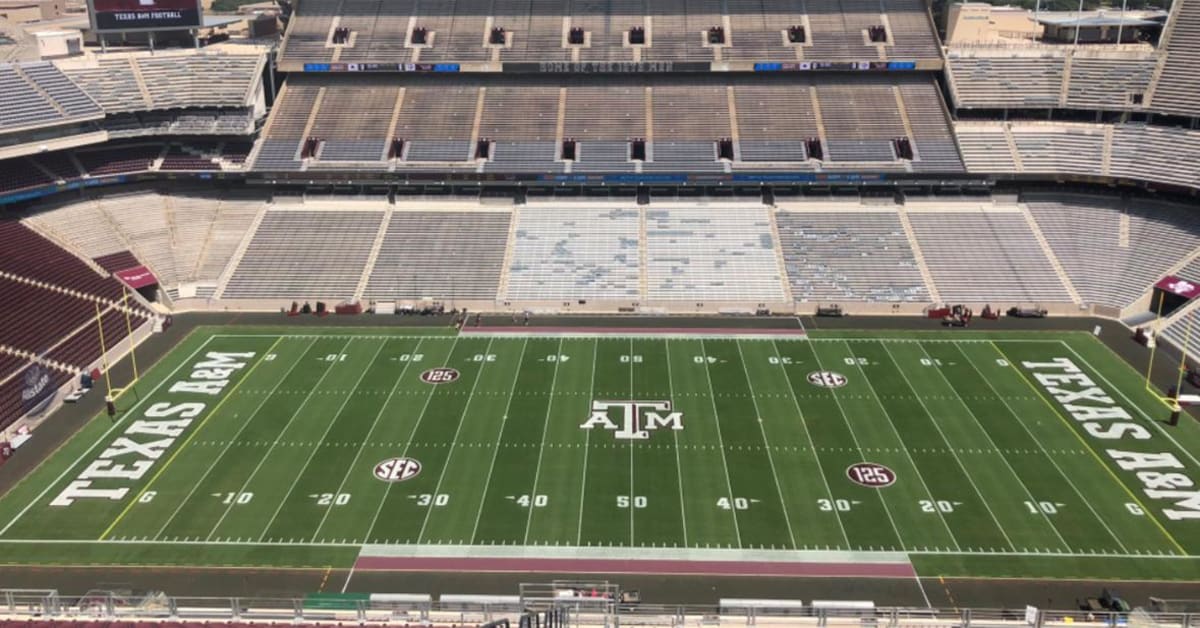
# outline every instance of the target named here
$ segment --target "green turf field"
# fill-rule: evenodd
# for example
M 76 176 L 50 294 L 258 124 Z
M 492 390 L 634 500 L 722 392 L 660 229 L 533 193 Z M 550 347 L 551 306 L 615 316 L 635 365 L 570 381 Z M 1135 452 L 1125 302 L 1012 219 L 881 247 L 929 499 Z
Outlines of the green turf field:
M 412 547 L 516 546 L 657 548 L 796 551 L 894 552 L 908 557 L 922 575 L 1056 576 L 1200 579 L 1200 430 L 1190 419 L 1174 429 L 1162 423 L 1167 411 L 1126 364 L 1085 333 L 818 332 L 807 339 L 758 337 L 456 336 L 445 330 L 322 330 L 221 328 L 196 331 L 121 400 L 117 422 L 100 416 L 0 501 L 0 547 L 6 562 L 50 564 L 131 564 L 348 566 L 366 544 Z

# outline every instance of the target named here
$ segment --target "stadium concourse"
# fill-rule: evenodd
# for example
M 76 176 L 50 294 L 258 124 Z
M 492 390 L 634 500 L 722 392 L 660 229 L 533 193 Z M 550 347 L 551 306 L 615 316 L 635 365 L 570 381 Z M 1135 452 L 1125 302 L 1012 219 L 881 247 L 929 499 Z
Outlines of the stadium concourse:
M 925 605 L 960 606 L 939 576 L 1200 580 L 1200 497 L 1190 490 L 1200 439 L 1195 423 L 1162 426 L 1163 400 L 1200 348 L 1200 90 L 1200 0 L 1175 0 L 1164 21 L 1104 13 L 1034 17 L 1039 36 L 941 40 L 931 7 L 920 0 L 530 0 L 300 0 L 284 5 L 282 38 L 238 39 L 191 49 L 87 49 L 61 58 L 0 64 L 0 290 L 7 307 L 0 330 L 0 454 L 58 432 L 62 449 L 34 445 L 0 500 L 0 552 L 17 564 L 324 569 L 324 577 L 402 570 L 857 578 L 908 582 Z M 541 591 L 514 600 L 322 599 L 233 605 L 228 619 L 473 623 L 516 618 Z M 1007 310 L 1117 335 L 1149 323 L 1157 354 L 1130 344 L 1119 358 L 1093 338 L 1038 321 L 966 331 L 814 331 L 794 321 L 817 313 L 891 317 L 873 328 L 967 323 Z M 210 601 L 0 592 L 0 611 L 27 605 L 59 620 L 160 607 L 182 622 L 212 611 Z M 777 622 L 826 624 L 831 611 L 791 600 Z M 1032 624 L 1137 622 L 1123 615 L 1037 614 Z M 895 625 L 928 622 L 931 615 L 856 607 L 861 616 Z M 1027 623 L 1027 617 L 952 612 L 947 625 Z M 764 606 L 733 606 L 698 614 L 752 623 Z M 646 622 L 686 623 L 697 617 L 674 611 L 646 615 Z M 173 335 L 175 315 L 217 322 Z M 347 315 L 348 324 L 313 323 L 309 310 Z M 601 624 L 619 612 L 613 596 L 599 595 Z M 105 390 L 55 415 L 83 386 Z M 1186 625 L 1196 618 L 1163 615 L 1136 621 Z M 88 407 L 113 421 L 70 422 Z M 136 347 L 153 348 L 153 365 L 133 362 Z M 1079 397 L 1108 406 L 1080 410 Z

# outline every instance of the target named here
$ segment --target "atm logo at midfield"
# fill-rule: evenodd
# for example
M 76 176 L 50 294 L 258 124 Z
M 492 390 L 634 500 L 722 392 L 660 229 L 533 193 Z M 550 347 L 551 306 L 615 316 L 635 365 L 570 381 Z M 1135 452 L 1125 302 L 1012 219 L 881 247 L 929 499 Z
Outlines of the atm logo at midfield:
M 650 432 L 663 428 L 679 431 L 683 429 L 683 416 L 681 412 L 673 410 L 671 401 L 611 401 L 597 400 L 592 402 L 591 413 L 588 419 L 578 427 L 589 431 L 598 427 L 615 432 L 613 437 L 623 440 L 644 440 L 650 438 Z

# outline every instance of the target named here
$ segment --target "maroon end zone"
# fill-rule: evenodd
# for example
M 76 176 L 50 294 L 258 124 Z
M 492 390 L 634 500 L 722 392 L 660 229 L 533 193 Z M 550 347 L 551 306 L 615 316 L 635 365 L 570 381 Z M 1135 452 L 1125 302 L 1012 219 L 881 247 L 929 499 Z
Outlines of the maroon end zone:
M 818 577 L 902 578 L 914 578 L 917 574 L 910 563 L 746 561 L 702 560 L 595 559 L 425 557 L 398 557 L 360 556 L 353 567 L 358 571 L 420 571 L 443 572 L 530 573 L 612 574 L 723 576 Z
M 547 335 L 563 334 L 580 335 L 615 335 L 619 336 L 642 335 L 650 336 L 673 335 L 738 336 L 777 336 L 806 337 L 806 330 L 802 328 L 767 328 L 683 327 L 572 327 L 550 326 L 510 326 L 480 327 L 465 326 L 460 330 L 460 334 L 502 334 Z

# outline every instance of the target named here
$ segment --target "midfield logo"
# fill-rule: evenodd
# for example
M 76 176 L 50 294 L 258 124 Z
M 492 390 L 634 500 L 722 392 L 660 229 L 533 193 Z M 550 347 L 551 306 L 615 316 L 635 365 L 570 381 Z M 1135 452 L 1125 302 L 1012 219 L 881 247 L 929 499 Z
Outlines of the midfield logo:
M 615 439 L 640 440 L 648 439 L 651 431 L 661 428 L 668 428 L 672 430 L 683 430 L 682 413 L 678 411 L 672 411 L 671 401 L 593 401 L 590 416 L 586 422 L 580 425 L 581 429 L 589 430 L 599 427 L 613 431 Z M 617 414 L 617 423 L 612 418 L 614 412 L 619 410 Z

